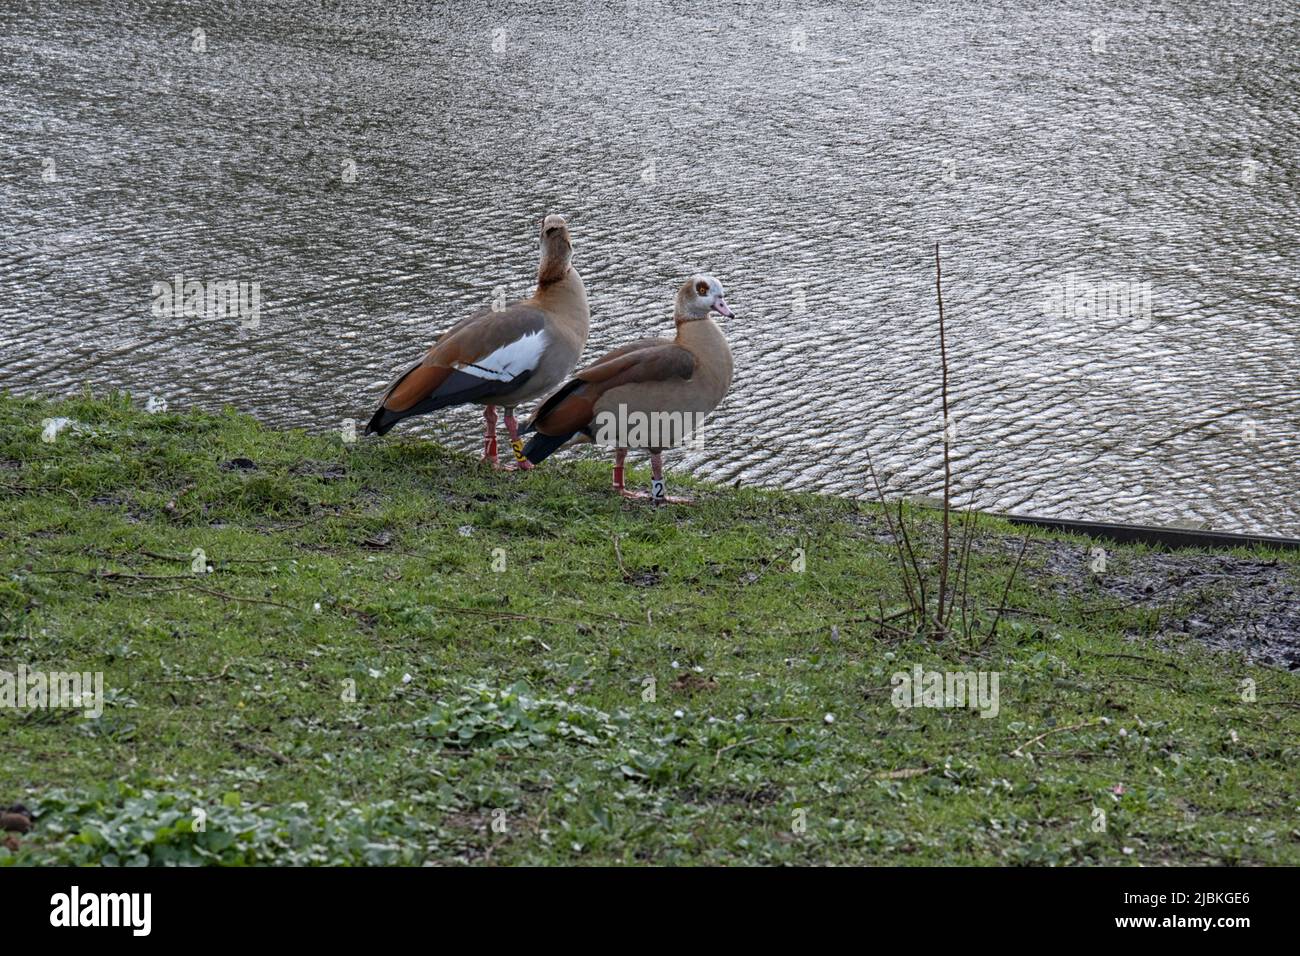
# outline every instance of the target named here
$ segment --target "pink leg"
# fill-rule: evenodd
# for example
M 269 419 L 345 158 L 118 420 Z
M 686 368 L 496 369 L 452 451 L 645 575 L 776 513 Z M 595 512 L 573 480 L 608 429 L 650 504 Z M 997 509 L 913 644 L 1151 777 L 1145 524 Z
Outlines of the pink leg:
M 625 465 L 625 461 L 628 449 L 624 448 L 616 448 L 615 461 L 613 469 L 612 482 L 613 489 L 621 493 L 625 491 L 624 477 Z
M 623 497 L 637 499 L 650 498 L 657 506 L 668 503 L 683 504 L 691 503 L 692 499 L 669 496 L 665 495 L 665 486 L 661 453 L 655 452 L 651 454 L 652 479 L 652 492 L 648 494 L 644 492 L 627 490 L 623 485 L 623 460 L 626 454 L 626 449 L 618 449 L 614 473 L 614 487 Z
M 613 476 L 613 487 L 621 496 L 631 499 L 644 499 L 649 497 L 646 492 L 626 489 L 624 482 L 624 467 L 628 449 L 624 448 L 617 448 Z
M 693 502 L 692 498 L 668 496 L 665 493 L 665 482 L 663 476 L 662 452 L 652 452 L 650 457 L 652 470 L 652 491 L 650 497 L 654 504 L 661 505 L 670 503 L 675 504 L 689 504 Z
M 530 470 L 535 466 L 524 456 L 523 451 L 524 444 L 519 435 L 518 422 L 513 413 L 514 408 L 506 408 L 505 413 L 505 422 L 515 459 L 515 467 L 521 470 Z
M 489 463 L 495 468 L 498 462 L 498 450 L 496 432 L 497 414 L 494 406 L 489 405 L 484 408 L 485 432 L 484 447 L 482 460 Z

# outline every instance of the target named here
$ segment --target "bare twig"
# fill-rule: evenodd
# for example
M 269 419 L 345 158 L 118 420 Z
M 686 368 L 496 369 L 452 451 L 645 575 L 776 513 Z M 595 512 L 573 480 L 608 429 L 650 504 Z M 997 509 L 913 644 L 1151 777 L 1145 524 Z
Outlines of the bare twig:
M 624 581 L 628 581 L 629 575 L 623 560 L 619 539 L 619 535 L 615 533 L 612 536 L 613 546 L 617 563 Z
M 904 505 L 901 498 L 898 503 L 898 519 L 904 547 L 910 559 L 916 578 L 919 591 L 918 625 L 923 625 L 928 615 L 928 604 L 925 586 L 925 579 L 922 572 L 909 536 L 907 532 L 904 516 Z
M 233 601 L 239 603 L 247 603 L 271 606 L 297 611 L 303 610 L 292 605 L 265 599 L 245 597 L 214 589 L 207 588 L 194 584 L 182 584 L 172 588 L 157 588 L 139 592 L 131 592 L 137 594 L 146 594 L 165 593 L 186 590 L 195 590 L 221 599 L 225 601 Z
M 1105 680 L 1134 682 L 1144 684 L 1153 684 L 1175 690 L 1181 689 L 1170 681 L 1155 677 L 1136 675 L 1114 674 Z
M 941 287 L 941 271 L 939 245 L 936 241 L 934 248 L 936 271 L 935 279 L 939 318 L 939 332 L 942 382 L 941 389 L 943 418 L 942 425 L 943 458 L 944 468 L 942 553 L 940 558 L 938 602 L 936 620 L 941 628 L 946 628 L 945 604 L 947 595 L 950 549 L 950 504 L 951 482 L 948 385 L 948 367 L 946 351 L 946 336 Z
M 501 611 L 482 608 L 477 608 L 443 605 L 429 605 L 438 610 L 451 613 L 464 613 L 503 619 L 525 620 L 560 624 L 575 625 L 586 623 L 583 621 Z M 647 626 L 639 622 L 610 615 L 599 615 L 607 619 L 631 626 Z
M 966 620 L 970 549 L 970 541 L 973 533 L 974 517 L 974 490 L 972 489 L 965 513 L 961 521 L 962 535 L 958 547 L 958 560 L 953 587 L 952 600 L 947 611 L 947 616 L 943 621 L 944 631 L 948 630 L 953 615 L 957 609 L 959 593 L 961 597 L 962 625 L 962 637 L 968 637 Z
M 973 625 L 968 621 L 969 577 L 971 558 L 971 544 L 973 539 L 976 520 L 976 513 L 974 509 L 974 489 L 972 489 L 968 509 L 966 525 L 963 535 L 963 540 L 960 576 L 961 580 L 961 608 L 963 636 L 963 640 L 970 641 Z
M 887 527 L 896 549 L 900 571 L 906 596 L 910 605 L 918 615 L 920 611 L 916 596 L 912 588 L 902 544 L 902 536 L 895 528 L 884 493 L 872 460 L 869 449 L 866 453 L 869 474 L 872 479 Z
M 1015 564 L 1006 582 L 998 610 L 986 641 L 990 641 L 995 638 L 998 626 L 1005 609 L 1010 589 L 1016 577 L 1029 542 L 1030 532 L 1026 532 Z
M 750 737 L 744 739 L 720 748 L 716 751 L 714 763 L 716 764 L 720 758 L 722 754 L 731 750 L 748 744 L 757 742 L 760 739 L 757 737 Z
M 1029 747 L 1038 742 L 1051 735 L 1079 729 L 1099 723 L 1100 717 L 1065 727 L 1055 728 L 1037 736 L 1023 743 L 1009 754 L 1013 757 L 1021 756 L 1025 748 Z
M 284 557 L 255 559 L 247 558 L 229 558 L 213 559 L 215 564 L 249 564 L 272 563 L 297 560 L 293 555 Z M 192 555 L 172 555 L 143 550 L 136 552 L 140 555 L 158 560 L 188 563 L 192 561 Z

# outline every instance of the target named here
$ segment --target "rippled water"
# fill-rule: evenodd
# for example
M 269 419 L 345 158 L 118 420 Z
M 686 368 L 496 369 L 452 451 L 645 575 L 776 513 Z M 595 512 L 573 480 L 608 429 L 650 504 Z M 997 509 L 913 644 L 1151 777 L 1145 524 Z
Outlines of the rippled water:
M 692 270 L 717 273 L 739 318 L 726 324 L 737 357 L 737 378 L 702 451 L 671 456 L 674 465 L 714 478 L 866 495 L 868 449 L 896 492 L 932 493 L 940 482 L 938 338 L 931 243 L 941 241 L 959 491 L 985 507 L 1069 517 L 1206 522 L 1218 529 L 1300 534 L 1297 241 L 1300 16 L 1292 2 L 1159 2 L 1129 13 L 1100 2 L 829 4 L 710 2 L 415 4 L 400 2 L 6 2 L 0 6 L 0 364 L 4 386 L 22 393 L 67 393 L 87 383 L 165 397 L 171 406 L 231 404 L 274 423 L 326 428 L 370 414 L 380 386 L 442 328 L 504 289 L 526 294 L 536 262 L 535 222 L 546 210 L 568 213 L 594 312 L 588 357 L 631 337 L 666 332 L 672 289 Z M 260 282 L 260 323 L 153 315 L 153 285 L 175 276 Z M 479 419 L 468 410 L 428 424 L 428 432 L 474 448 Z

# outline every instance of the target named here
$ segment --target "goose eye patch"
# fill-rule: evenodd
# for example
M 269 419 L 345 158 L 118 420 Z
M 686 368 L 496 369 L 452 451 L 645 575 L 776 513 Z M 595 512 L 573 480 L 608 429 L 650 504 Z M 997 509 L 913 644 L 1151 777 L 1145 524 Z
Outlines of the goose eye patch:
M 709 290 L 708 283 L 701 282 L 696 285 L 697 295 L 703 296 L 707 294 Z

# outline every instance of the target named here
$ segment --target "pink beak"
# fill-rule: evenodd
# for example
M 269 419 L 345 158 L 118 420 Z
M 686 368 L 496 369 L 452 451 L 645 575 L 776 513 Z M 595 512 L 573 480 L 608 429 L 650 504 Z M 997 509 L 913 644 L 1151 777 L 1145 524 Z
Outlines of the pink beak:
M 734 314 L 723 298 L 720 297 L 714 301 L 713 310 L 726 317 L 734 317 Z

